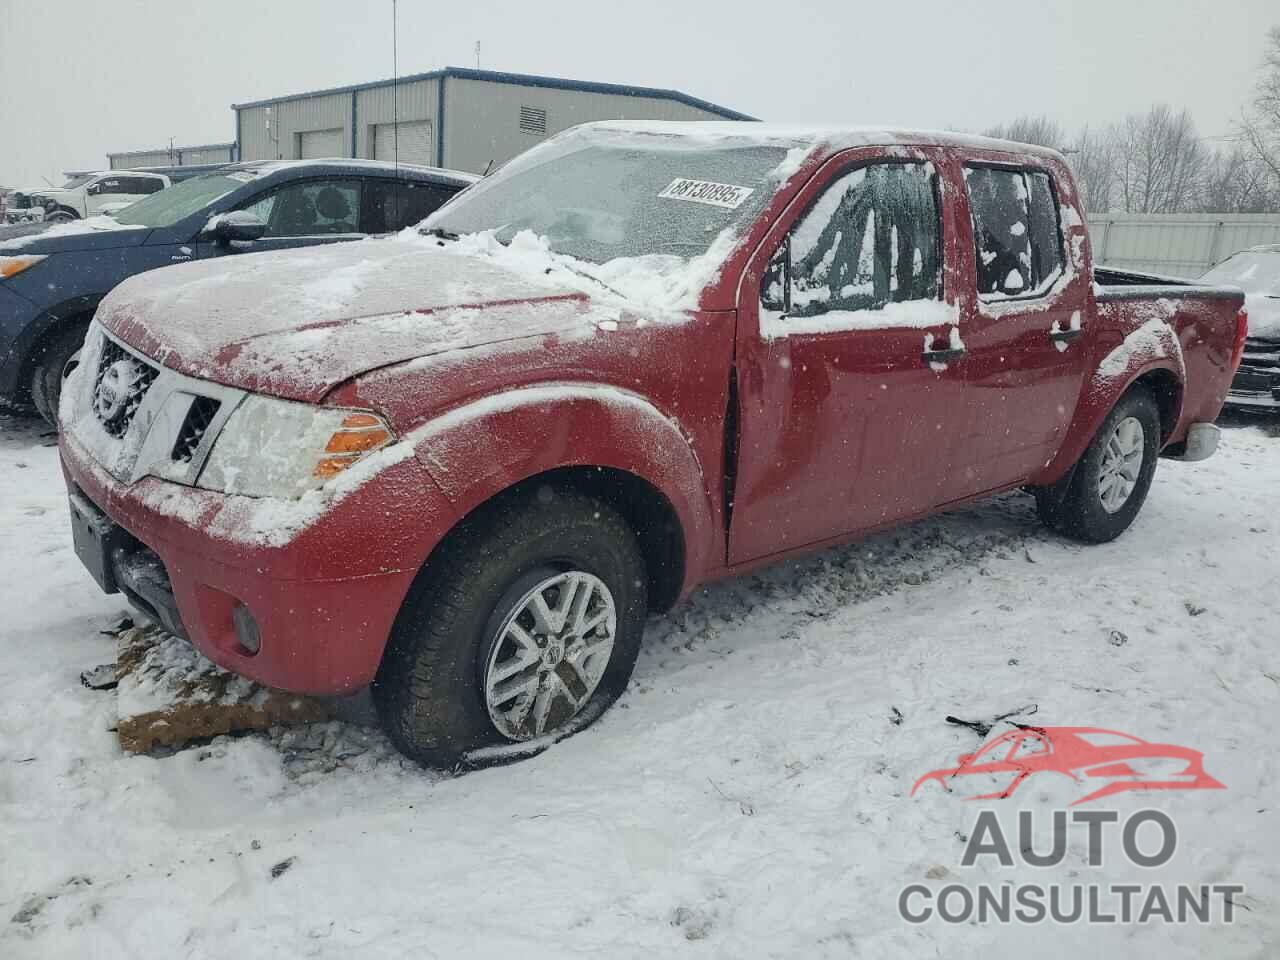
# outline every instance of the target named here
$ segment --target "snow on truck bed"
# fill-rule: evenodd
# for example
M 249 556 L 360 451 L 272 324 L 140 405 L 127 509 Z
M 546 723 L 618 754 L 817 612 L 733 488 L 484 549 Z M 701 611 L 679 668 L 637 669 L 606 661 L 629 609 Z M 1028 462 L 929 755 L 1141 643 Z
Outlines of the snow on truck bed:
M 538 956 L 1083 957 L 1271 957 L 1280 941 L 1280 810 L 1274 802 L 1280 756 L 1267 736 L 1279 711 L 1280 523 L 1275 514 L 1280 439 L 1252 426 L 1225 431 L 1220 455 L 1202 464 L 1161 463 L 1148 503 L 1133 528 L 1115 544 L 1083 548 L 1044 533 L 1019 494 L 702 590 L 688 605 L 651 620 L 635 678 L 618 705 L 593 728 L 528 761 L 448 779 L 401 761 L 375 729 L 343 722 L 216 741 L 169 756 L 124 756 L 115 741 L 113 695 L 85 690 L 78 673 L 113 656 L 114 639 L 99 634 L 120 616 L 121 598 L 101 596 L 72 553 L 56 452 L 31 422 L 0 418 L 0 603 L 0 954 L 3 958 Z M 1203 751 L 1205 768 L 1226 790 L 1123 795 L 1091 806 L 1128 812 L 1154 806 L 1176 818 L 1180 847 L 1168 867 L 1143 871 L 1115 862 L 1087 867 L 1084 831 L 1072 832 L 1067 861 L 1051 868 L 958 865 L 979 806 L 941 793 L 908 797 L 914 779 L 978 747 L 979 737 L 943 717 L 986 719 L 1035 703 L 1034 723 L 1103 727 Z M 1233 925 L 905 925 L 895 900 L 904 883 L 1143 883 L 1244 882 Z M 1036 814 L 1035 850 L 1050 848 L 1047 821 L 1060 796 L 1033 781 L 1010 800 L 990 803 L 1012 836 L 1018 808 Z

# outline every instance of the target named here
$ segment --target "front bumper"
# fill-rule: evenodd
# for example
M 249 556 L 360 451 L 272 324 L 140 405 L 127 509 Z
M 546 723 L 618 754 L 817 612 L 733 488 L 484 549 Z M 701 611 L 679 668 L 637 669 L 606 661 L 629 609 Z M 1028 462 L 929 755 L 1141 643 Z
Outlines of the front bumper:
M 174 633 L 187 636 L 201 653 L 222 667 L 273 688 L 308 694 L 346 694 L 369 684 L 375 675 L 390 631 L 409 586 L 433 545 L 453 523 L 453 512 L 414 457 L 395 464 L 343 498 L 285 542 L 255 542 L 228 529 L 218 516 L 245 501 L 151 477 L 126 485 L 107 474 L 65 431 L 59 440 L 63 468 L 72 500 L 73 523 L 97 523 L 106 549 L 85 547 L 86 565 L 105 591 L 122 590 L 142 611 Z M 246 608 L 257 625 L 261 646 L 255 653 L 242 645 L 235 623 L 238 607 Z
M 1243 357 L 1232 383 L 1226 402 L 1228 406 L 1264 411 L 1280 411 L 1280 340 L 1269 338 L 1251 337 L 1246 340 Z

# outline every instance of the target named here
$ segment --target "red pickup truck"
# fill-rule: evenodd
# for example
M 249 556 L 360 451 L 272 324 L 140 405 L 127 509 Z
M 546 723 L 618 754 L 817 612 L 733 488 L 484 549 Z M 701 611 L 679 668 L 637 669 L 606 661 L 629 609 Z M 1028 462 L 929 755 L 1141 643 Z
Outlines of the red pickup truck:
M 1242 293 L 1093 269 L 1083 209 L 1061 156 L 1025 145 L 945 134 L 776 128 L 765 124 L 614 123 L 583 125 L 532 149 L 399 237 L 178 267 L 129 280 L 103 301 L 61 404 L 61 447 L 78 552 L 94 576 L 229 670 L 285 690 L 336 695 L 369 685 L 391 739 L 410 756 L 447 765 L 469 750 L 565 735 L 596 718 L 628 683 L 648 611 L 667 609 L 700 584 L 1017 487 L 1031 491 L 1048 526 L 1083 541 L 1109 541 L 1134 521 L 1161 455 L 1195 461 L 1214 452 L 1217 418 L 1245 341 Z

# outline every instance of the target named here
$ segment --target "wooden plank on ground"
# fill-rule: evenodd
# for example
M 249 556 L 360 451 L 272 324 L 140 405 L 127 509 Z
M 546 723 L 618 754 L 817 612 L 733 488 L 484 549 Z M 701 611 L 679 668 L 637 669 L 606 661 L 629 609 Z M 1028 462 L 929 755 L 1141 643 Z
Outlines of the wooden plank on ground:
M 323 701 L 267 688 L 218 667 L 198 653 L 190 643 L 149 625 L 123 630 L 117 637 L 118 738 L 124 750 L 141 754 L 162 746 L 178 747 L 190 741 L 234 732 L 262 730 L 279 725 L 309 723 L 329 719 L 330 711 Z

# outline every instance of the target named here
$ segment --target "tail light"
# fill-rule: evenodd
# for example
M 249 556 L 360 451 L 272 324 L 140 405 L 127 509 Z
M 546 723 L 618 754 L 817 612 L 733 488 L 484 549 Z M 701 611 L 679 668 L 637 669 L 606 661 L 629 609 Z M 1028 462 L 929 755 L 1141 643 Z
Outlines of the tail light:
M 1235 337 L 1231 360 L 1231 372 L 1233 377 L 1241 362 L 1248 331 L 1248 318 L 1246 309 L 1241 308 L 1236 315 L 1236 324 Z

